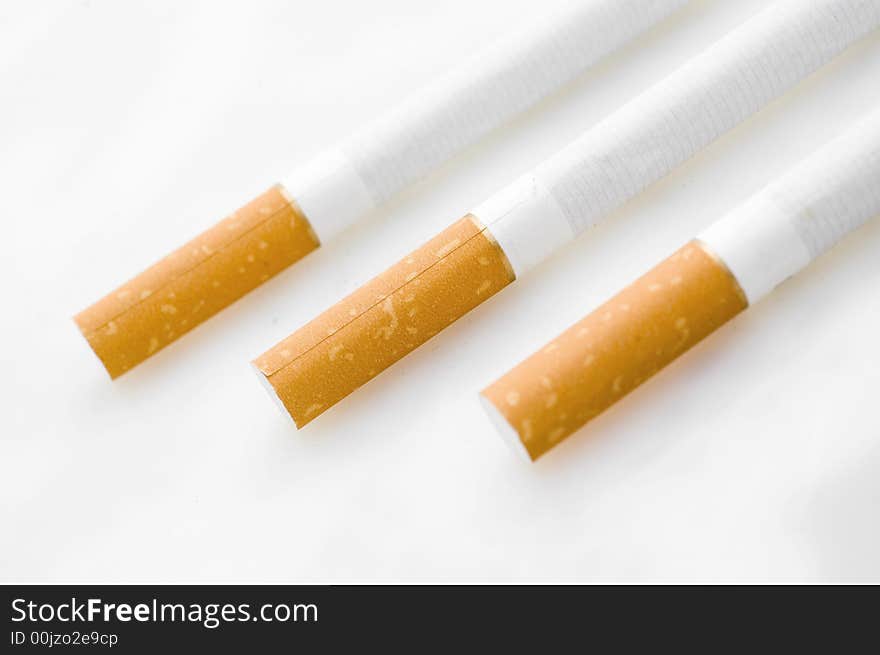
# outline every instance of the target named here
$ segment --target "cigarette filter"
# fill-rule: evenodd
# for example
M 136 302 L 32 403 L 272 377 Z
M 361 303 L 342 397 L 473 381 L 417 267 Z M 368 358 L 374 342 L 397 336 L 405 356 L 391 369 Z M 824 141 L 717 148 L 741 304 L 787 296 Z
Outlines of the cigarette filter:
M 75 317 L 75 321 L 112 378 L 116 378 L 319 246 L 318 240 L 302 213 L 280 186 L 275 186 L 113 292 Z
M 880 212 L 880 111 L 827 146 L 714 225 L 662 263 L 482 391 L 483 404 L 499 431 L 533 461 L 714 331 L 835 244 L 844 236 Z
M 255 365 L 297 425 L 301 427 L 511 282 L 514 276 L 506 257 L 486 229 L 471 216 L 466 216 L 335 306 L 278 344 L 255 361 Z
M 576 77 L 587 68 L 685 4 L 686 0 L 587 0 L 573 5 L 571 9 L 508 37 L 333 148 L 282 179 L 281 183 L 75 317 L 78 325 L 112 377 L 117 377 L 319 246 L 436 167 Z
M 787 0 L 771 6 L 593 128 L 569 146 L 474 209 L 469 215 L 487 227 L 480 232 L 481 254 L 490 258 L 500 277 L 483 278 L 464 252 L 445 258 L 435 273 L 458 279 L 474 274 L 470 285 L 441 283 L 410 288 L 419 304 L 451 322 L 536 265 L 559 248 L 801 80 L 880 23 L 880 3 L 857 0 Z M 256 364 L 298 425 L 302 425 L 306 408 L 312 418 L 414 349 L 422 340 L 373 339 L 370 354 L 377 366 L 346 367 L 328 356 L 302 355 L 315 347 L 314 325 L 335 329 L 341 316 L 359 317 L 346 328 L 369 334 L 374 316 L 363 314 L 362 303 L 402 273 L 399 264 L 260 357 Z M 687 326 L 657 340 L 688 335 L 677 348 L 684 348 L 741 304 L 730 280 L 702 250 L 688 250 L 687 265 L 716 273 L 708 290 L 686 285 L 694 294 L 719 292 L 726 283 L 728 304 L 700 318 L 705 324 L 697 327 L 695 314 Z M 427 331 L 434 333 L 446 324 L 435 320 Z M 509 263 L 508 277 L 500 276 L 502 260 Z M 689 306 L 695 301 L 688 296 L 674 301 Z M 436 238 L 445 243 L 448 231 Z M 483 294 L 474 292 L 488 283 Z M 456 234 L 461 224 L 449 228 Z

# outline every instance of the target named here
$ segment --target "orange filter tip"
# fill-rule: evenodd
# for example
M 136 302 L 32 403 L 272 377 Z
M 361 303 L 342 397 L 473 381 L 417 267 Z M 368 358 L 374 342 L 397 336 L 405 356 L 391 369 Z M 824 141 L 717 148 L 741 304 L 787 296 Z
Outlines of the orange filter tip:
M 737 281 L 724 265 L 698 241 L 692 241 L 621 292 L 500 378 L 481 392 L 483 406 L 500 433 L 513 443 L 518 451 L 534 461 L 562 441 L 747 307 L 747 301 Z
M 131 369 L 319 246 L 319 242 L 306 218 L 281 186 L 274 186 L 246 205 L 77 315 L 74 320 L 94 352 L 114 379 Z
M 298 426 L 302 427 L 511 282 L 514 274 L 502 250 L 484 227 L 471 215 L 460 220 L 256 359 L 254 363 L 270 390 Z

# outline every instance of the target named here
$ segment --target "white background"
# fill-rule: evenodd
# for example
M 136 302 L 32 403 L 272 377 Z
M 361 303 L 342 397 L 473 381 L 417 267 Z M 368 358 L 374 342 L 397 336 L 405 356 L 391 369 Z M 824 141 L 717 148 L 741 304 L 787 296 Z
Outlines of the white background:
M 273 405 L 247 365 L 250 360 L 725 33 L 766 4 L 758 0 L 700 0 L 486 142 L 472 149 L 333 244 L 323 248 L 112 384 L 69 318 L 266 187 L 278 177 L 516 24 L 560 6 L 560 0 L 149 2 L 4 0 L 0 6 L 0 219 L 3 225 L 0 498 L 0 580 L 8 582 L 463 582 L 880 581 L 880 220 L 868 226 L 532 466 L 519 461 L 494 434 L 475 399 L 477 391 L 795 162 L 832 138 L 880 100 L 880 35 L 873 35 L 524 278 L 460 321 L 298 433 Z

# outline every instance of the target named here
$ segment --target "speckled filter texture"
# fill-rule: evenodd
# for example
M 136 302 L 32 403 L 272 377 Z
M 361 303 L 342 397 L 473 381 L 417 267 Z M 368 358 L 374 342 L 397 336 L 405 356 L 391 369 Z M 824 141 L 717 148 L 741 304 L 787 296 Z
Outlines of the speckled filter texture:
M 746 308 L 747 302 L 737 282 L 724 265 L 697 241 L 692 241 L 631 285 L 489 386 L 482 393 L 497 409 L 516 432 L 531 458 L 535 460 Z
M 265 377 L 297 425 L 303 426 L 513 281 L 514 275 L 502 250 L 483 226 L 470 216 L 466 216 L 259 357 L 254 364 Z
M 318 247 L 319 243 L 306 219 L 280 186 L 274 186 L 220 222 L 76 316 L 75 321 L 112 378 L 118 377 Z

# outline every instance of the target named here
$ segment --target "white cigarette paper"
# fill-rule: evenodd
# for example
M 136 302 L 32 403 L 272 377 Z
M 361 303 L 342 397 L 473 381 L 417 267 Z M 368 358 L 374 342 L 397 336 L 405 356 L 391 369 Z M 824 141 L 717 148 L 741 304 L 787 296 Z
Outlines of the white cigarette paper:
M 874 0 L 785 0 L 772 5 L 620 109 L 560 152 L 471 212 L 486 224 L 510 260 L 518 277 L 570 240 L 601 221 L 606 216 L 835 57 L 847 47 L 880 26 L 880 2 Z
M 603 58 L 683 6 L 688 0 L 592 0 L 573 4 L 565 10 L 520 30 L 471 58 L 454 71 L 280 181 L 296 200 L 323 244 L 407 186 L 424 177 L 442 163 L 568 83 Z
M 867 117 L 836 139 L 699 235 L 698 239 L 722 260 L 737 280 L 751 305 L 762 298 L 782 282 L 802 269 L 852 231 L 880 213 L 880 110 Z

